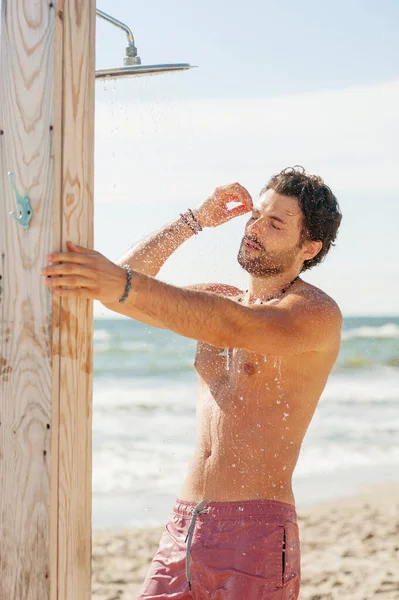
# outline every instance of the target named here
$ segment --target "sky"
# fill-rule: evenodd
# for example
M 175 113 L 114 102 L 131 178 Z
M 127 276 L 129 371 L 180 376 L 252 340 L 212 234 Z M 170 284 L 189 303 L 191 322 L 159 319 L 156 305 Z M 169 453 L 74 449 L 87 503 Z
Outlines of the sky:
M 271 176 L 287 166 L 303 165 L 308 172 L 320 175 L 337 196 L 343 217 L 336 243 L 323 263 L 302 275 L 303 279 L 323 289 L 337 301 L 344 315 L 399 315 L 399 270 L 396 251 L 399 216 L 399 144 L 399 40 L 396 29 L 399 18 L 398 1 L 339 0 L 334 3 L 252 0 L 245 3 L 223 0 L 216 2 L 151 1 L 141 4 L 123 0 L 102 0 L 97 6 L 130 26 L 143 64 L 186 62 L 199 67 L 180 73 L 96 83 L 95 249 L 115 261 L 136 243 L 178 217 L 181 211 L 198 206 L 216 187 L 237 181 L 249 191 L 256 205 L 260 191 Z M 159 279 L 177 285 L 216 281 L 247 287 L 248 276 L 237 263 L 237 254 L 248 216 L 241 216 L 217 228 L 207 229 L 181 246 L 160 270 Z M 122 65 L 126 42 L 125 33 L 97 18 L 96 64 L 98 69 Z M 95 317 L 120 317 L 94 302 Z

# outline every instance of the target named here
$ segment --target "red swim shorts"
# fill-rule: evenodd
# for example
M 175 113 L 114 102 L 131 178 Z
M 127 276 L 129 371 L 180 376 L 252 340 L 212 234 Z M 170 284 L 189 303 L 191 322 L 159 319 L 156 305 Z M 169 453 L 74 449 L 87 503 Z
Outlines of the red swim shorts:
M 300 545 L 296 511 L 294 506 L 284 502 L 268 500 L 254 500 L 227 502 L 210 502 L 204 501 L 197 503 L 177 500 L 165 528 L 140 594 L 137 600 L 298 600 L 300 587 Z

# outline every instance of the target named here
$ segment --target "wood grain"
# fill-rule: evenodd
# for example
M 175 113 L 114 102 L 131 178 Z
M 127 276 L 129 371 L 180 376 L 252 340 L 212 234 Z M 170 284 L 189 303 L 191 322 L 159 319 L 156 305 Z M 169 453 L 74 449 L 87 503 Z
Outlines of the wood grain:
M 65 0 L 53 3 L 42 0 L 3 0 L 1 4 L 0 89 L 0 486 L 0 598 L 10 600 L 88 600 L 91 596 L 91 442 L 93 301 L 53 298 L 39 275 L 47 253 L 56 250 L 66 251 L 65 242 L 68 238 L 84 246 L 93 246 L 95 0 Z M 8 213 L 17 209 L 7 174 L 12 170 L 18 191 L 29 196 L 33 212 L 29 229 L 23 229 Z

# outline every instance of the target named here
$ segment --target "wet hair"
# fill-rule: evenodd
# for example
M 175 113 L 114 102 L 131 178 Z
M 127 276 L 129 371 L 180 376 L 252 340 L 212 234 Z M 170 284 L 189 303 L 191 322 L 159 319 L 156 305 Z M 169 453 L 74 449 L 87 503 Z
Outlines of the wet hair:
M 287 196 L 295 197 L 299 202 L 303 216 L 300 243 L 301 247 L 306 240 L 321 241 L 323 245 L 318 254 L 310 260 L 305 260 L 301 272 L 308 270 L 322 262 L 336 239 L 342 216 L 338 202 L 331 190 L 319 176 L 307 174 L 302 166 L 296 166 L 283 169 L 280 173 L 273 175 L 261 191 L 260 195 L 271 189 L 280 194 Z

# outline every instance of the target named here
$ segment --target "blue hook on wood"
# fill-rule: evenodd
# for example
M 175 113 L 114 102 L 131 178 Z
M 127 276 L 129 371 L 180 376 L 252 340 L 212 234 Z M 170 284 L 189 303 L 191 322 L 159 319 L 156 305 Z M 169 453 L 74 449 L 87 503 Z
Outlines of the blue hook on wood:
M 28 196 L 21 196 L 16 189 L 12 172 L 7 172 L 10 179 L 10 183 L 16 197 L 16 201 L 20 208 L 20 213 L 18 217 L 14 212 L 11 211 L 10 214 L 15 220 L 18 223 L 25 228 L 29 228 L 29 223 L 32 217 L 32 211 L 30 203 L 30 200 Z

